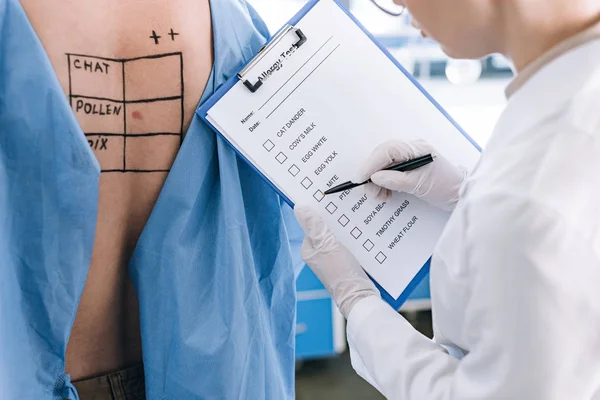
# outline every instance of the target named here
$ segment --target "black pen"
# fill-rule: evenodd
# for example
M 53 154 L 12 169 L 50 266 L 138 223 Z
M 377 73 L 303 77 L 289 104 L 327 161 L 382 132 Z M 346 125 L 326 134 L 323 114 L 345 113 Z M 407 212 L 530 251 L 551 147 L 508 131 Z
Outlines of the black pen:
M 431 154 L 427 154 L 410 160 L 399 163 L 383 169 L 384 170 L 390 170 L 402 172 L 406 172 L 414 170 L 429 164 L 434 161 L 435 156 Z M 354 183 L 350 181 L 343 183 L 332 188 L 324 192 L 325 195 L 333 194 L 354 188 L 371 182 L 371 179 L 361 183 Z

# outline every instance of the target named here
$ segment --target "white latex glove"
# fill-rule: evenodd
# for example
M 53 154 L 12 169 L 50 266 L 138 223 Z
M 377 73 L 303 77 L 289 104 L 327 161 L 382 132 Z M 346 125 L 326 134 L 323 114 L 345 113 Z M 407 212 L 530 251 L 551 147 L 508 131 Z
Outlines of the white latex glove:
M 294 210 L 297 219 L 306 234 L 302 247 L 301 253 L 302 257 L 329 292 L 343 315 L 347 317 L 355 304 L 360 300 L 369 296 L 381 296 L 374 283 L 368 277 L 353 255 L 340 243 L 336 240 L 333 234 L 328 228 L 324 220 L 310 207 L 302 206 L 296 206 Z
M 376 148 L 352 181 L 358 183 L 366 181 L 370 178 L 373 183 L 367 184 L 365 190 L 368 196 L 383 201 L 391 197 L 391 191 L 398 191 L 408 193 L 420 198 L 435 206 L 448 211 L 453 210 L 459 199 L 459 191 L 467 175 L 465 170 L 452 164 L 436 152 L 430 144 L 422 140 L 408 142 L 393 140 L 384 143 Z M 403 161 L 425 155 L 430 153 L 436 156 L 433 163 L 409 172 L 380 171 L 384 168 Z

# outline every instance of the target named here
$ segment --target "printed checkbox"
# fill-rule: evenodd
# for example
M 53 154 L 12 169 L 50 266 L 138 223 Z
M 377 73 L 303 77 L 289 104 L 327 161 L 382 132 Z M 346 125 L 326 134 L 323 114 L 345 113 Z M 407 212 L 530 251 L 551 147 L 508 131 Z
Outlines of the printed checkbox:
M 356 239 L 357 239 L 362 235 L 362 231 L 357 227 L 356 227 L 351 231 L 351 235 Z
M 363 246 L 366 250 L 370 252 L 374 247 L 374 246 L 373 242 L 367 239 L 364 243 Z
M 317 190 L 313 195 L 314 198 L 319 202 L 321 202 L 325 196 L 323 192 L 319 190 Z
M 380 252 L 375 257 L 377 261 L 381 264 L 383 264 L 387 258 L 387 257 L 384 253 Z
M 300 170 L 294 163 L 288 170 L 288 171 L 293 177 L 297 176 L 300 171 Z
M 346 215 L 344 213 L 338 220 L 341 226 L 346 227 L 349 222 L 350 221 Z
M 274 143 L 271 140 L 267 140 L 263 145 L 264 148 L 269 152 L 275 147 Z
M 308 189 L 312 186 L 313 182 L 307 177 L 301 181 L 302 186 L 306 189 Z
M 330 202 L 326 207 L 326 209 L 330 214 L 334 214 L 337 209 L 337 207 L 334 203 Z
M 287 156 L 283 153 L 281 152 L 276 156 L 276 160 L 281 164 L 282 164 L 287 160 Z

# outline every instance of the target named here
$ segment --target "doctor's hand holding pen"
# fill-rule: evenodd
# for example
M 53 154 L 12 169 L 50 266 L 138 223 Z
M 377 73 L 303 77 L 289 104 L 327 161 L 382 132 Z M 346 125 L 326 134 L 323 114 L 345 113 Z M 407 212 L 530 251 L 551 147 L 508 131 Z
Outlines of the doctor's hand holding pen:
M 367 184 L 365 191 L 368 197 L 374 197 L 381 200 L 388 199 L 393 191 L 408 193 L 424 200 L 432 205 L 448 211 L 453 210 L 459 198 L 459 191 L 467 175 L 466 171 L 452 164 L 443 157 L 438 155 L 435 150 L 428 142 L 421 140 L 406 142 L 398 140 L 392 140 L 382 144 L 375 149 L 354 178 L 352 182 L 364 182 L 370 178 L 372 183 Z M 425 154 L 432 154 L 435 158 L 435 162 L 420 168 L 407 172 L 400 172 L 392 170 L 383 170 L 388 166 L 404 161 L 414 159 Z
M 392 191 L 396 191 L 408 193 L 444 210 L 449 211 L 454 209 L 459 199 L 460 189 L 467 176 L 466 171 L 454 165 L 437 153 L 429 143 L 419 140 L 408 142 L 394 140 L 383 143 L 375 149 L 352 181 L 358 183 L 372 179 L 365 188 L 368 197 L 375 198 L 384 201 L 391 196 Z M 368 296 L 380 296 L 379 292 L 352 254 L 340 243 L 335 238 L 323 219 L 310 207 L 299 205 L 295 207 L 295 216 L 306 234 L 302 249 L 302 257 L 328 290 L 343 315 L 347 318 L 355 303 Z M 435 156 L 434 162 L 421 168 L 407 172 L 382 170 L 391 165 L 421 156 L 431 154 Z

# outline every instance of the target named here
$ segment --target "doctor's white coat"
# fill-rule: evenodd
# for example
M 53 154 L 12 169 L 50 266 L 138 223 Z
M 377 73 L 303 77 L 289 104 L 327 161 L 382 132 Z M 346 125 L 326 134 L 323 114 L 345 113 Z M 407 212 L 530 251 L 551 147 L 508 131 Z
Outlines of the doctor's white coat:
M 561 400 L 600 399 L 600 38 L 594 39 L 564 53 L 535 73 L 511 98 L 479 163 L 463 187 L 461 199 L 449 222 L 433 256 L 431 268 L 432 307 L 435 337 L 433 341 L 423 336 L 379 298 L 371 297 L 361 300 L 352 310 L 348 319 L 348 337 L 353 365 L 357 372 L 390 399 L 417 400 L 485 400 L 492 399 Z

